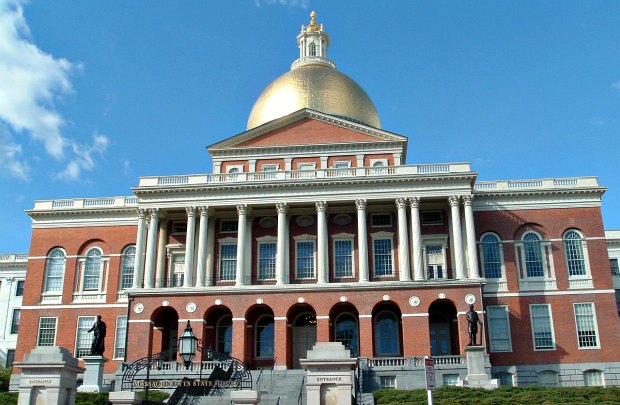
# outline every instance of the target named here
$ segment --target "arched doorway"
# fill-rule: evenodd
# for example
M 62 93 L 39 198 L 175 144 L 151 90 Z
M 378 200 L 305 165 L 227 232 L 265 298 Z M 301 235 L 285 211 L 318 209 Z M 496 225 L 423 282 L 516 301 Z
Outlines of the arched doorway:
M 351 303 L 340 303 L 335 305 L 330 312 L 330 335 L 333 342 L 340 342 L 344 345 L 346 349 L 350 350 L 351 357 L 359 357 L 359 315 L 357 309 Z
M 287 316 L 287 320 L 291 327 L 290 340 L 291 338 L 291 358 L 292 368 L 302 368 L 298 359 L 307 358 L 307 351 L 313 348 L 317 340 L 317 327 L 316 314 L 313 308 L 309 305 L 299 305 L 292 307 Z
M 217 306 L 209 309 L 205 314 L 205 328 L 203 344 L 203 348 L 212 348 L 216 351 L 228 355 L 232 354 L 233 329 L 232 322 L 232 314 L 229 308 L 222 306 Z
M 153 324 L 153 333 L 151 339 L 151 354 L 163 352 L 167 353 L 164 358 L 164 361 L 174 361 L 176 358 L 178 331 L 178 319 L 179 319 L 177 311 L 171 307 L 159 307 L 152 313 L 151 320 Z
M 385 302 L 375 306 L 372 316 L 373 322 L 373 336 L 374 356 L 379 357 L 402 356 L 402 331 L 401 314 L 400 310 L 396 304 L 392 302 Z
M 275 349 L 275 330 L 274 315 L 272 309 L 265 305 L 256 305 L 249 309 L 246 314 L 246 318 L 248 327 L 246 330 L 246 346 L 248 355 L 245 361 L 251 368 L 268 367 L 273 367 L 274 363 Z
M 450 355 L 459 352 L 458 326 L 457 319 L 457 313 L 456 308 L 452 302 L 447 300 L 434 301 L 429 308 L 429 327 L 431 351 L 432 356 Z

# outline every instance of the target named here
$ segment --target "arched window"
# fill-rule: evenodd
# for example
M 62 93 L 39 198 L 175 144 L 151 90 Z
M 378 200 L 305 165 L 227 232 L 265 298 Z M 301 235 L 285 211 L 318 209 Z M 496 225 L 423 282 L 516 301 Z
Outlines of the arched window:
M 255 358 L 273 358 L 274 354 L 274 321 L 272 315 L 263 315 L 256 322 L 256 351 Z
M 228 173 L 231 174 L 239 173 L 240 171 L 238 167 L 232 167 L 228 169 Z
M 359 357 L 358 328 L 356 318 L 350 313 L 340 314 L 336 319 L 334 329 L 334 341 L 343 343 L 346 349 L 350 350 L 352 357 Z
M 316 45 L 314 43 L 310 43 L 308 48 L 309 50 L 309 56 L 316 56 Z
M 486 278 L 502 278 L 502 263 L 500 249 L 500 240 L 498 236 L 489 232 L 481 238 L 481 243 L 482 255 L 484 274 Z
M 217 323 L 216 329 L 217 351 L 224 354 L 229 355 L 232 351 L 232 334 L 233 330 L 232 323 L 232 317 L 229 315 L 225 315 L 220 318 Z
M 525 256 L 525 264 L 527 277 L 544 277 L 544 268 L 541 250 L 541 239 L 535 232 L 528 232 L 523 236 Z
M 96 248 L 92 248 L 87 252 L 86 259 L 84 268 L 83 283 L 83 291 L 89 291 L 98 290 L 100 284 L 102 264 L 102 253 L 100 249 Z
M 587 386 L 605 386 L 603 374 L 603 372 L 599 370 L 588 370 L 583 373 L 584 381 L 584 385 Z
M 384 167 L 386 165 L 384 161 L 380 160 L 376 160 L 378 161 L 373 162 L 372 167 Z
M 586 276 L 586 265 L 584 253 L 584 248 L 585 242 L 581 234 L 575 230 L 569 230 L 564 234 L 563 239 L 569 276 Z
M 546 371 L 542 371 L 538 376 L 538 385 L 546 387 L 557 387 L 559 386 L 559 382 L 558 373 L 554 371 L 550 371 L 548 370 Z
M 394 313 L 387 311 L 385 311 L 378 314 L 375 320 L 374 329 L 375 356 L 396 356 L 400 355 L 399 328 L 398 321 Z
M 135 256 L 136 250 L 135 246 L 129 246 L 123 251 L 121 261 L 121 284 L 120 288 L 123 289 L 131 288 L 133 284 L 133 279 Z
M 64 251 L 59 248 L 55 248 L 49 253 L 46 263 L 45 272 L 44 293 L 54 293 L 62 291 L 62 284 L 66 261 L 66 256 Z

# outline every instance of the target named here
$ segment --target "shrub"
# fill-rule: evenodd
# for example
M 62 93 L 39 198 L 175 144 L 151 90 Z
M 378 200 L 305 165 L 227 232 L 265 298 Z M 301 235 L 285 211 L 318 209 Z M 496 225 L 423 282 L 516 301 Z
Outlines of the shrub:
M 0 391 L 8 391 L 9 387 L 10 378 L 12 373 L 12 368 L 5 368 L 0 366 Z

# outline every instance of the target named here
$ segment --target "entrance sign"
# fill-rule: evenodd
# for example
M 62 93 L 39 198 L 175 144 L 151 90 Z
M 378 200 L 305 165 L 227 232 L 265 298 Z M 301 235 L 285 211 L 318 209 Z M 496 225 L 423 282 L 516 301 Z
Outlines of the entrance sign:
M 432 358 L 425 358 L 425 365 L 426 385 L 426 389 L 429 390 L 435 390 L 436 388 L 435 378 L 434 361 Z

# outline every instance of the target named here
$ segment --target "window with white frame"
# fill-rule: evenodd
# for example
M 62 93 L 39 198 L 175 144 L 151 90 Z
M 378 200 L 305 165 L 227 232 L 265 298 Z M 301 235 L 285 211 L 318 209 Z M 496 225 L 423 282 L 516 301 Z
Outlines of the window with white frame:
M 315 240 L 296 240 L 296 279 L 311 279 L 315 277 Z
M 220 228 L 221 232 L 229 232 L 231 233 L 238 232 L 238 220 L 236 219 L 222 219 L 220 222 Z
M 333 168 L 337 169 L 341 169 L 350 168 L 351 166 L 351 162 L 349 161 L 335 161 L 333 164 Z
M 595 386 L 605 386 L 603 372 L 600 370 L 588 370 L 583 373 L 584 380 L 584 384 L 586 387 Z
M 392 237 L 379 237 L 373 237 L 373 273 L 375 277 L 386 276 L 391 276 L 394 274 L 393 263 L 393 242 Z
M 594 307 L 594 303 L 589 302 L 587 303 L 573 303 L 578 343 L 579 348 L 599 348 L 597 325 Z
M 388 165 L 388 159 L 371 159 L 370 162 L 371 167 L 379 168 L 380 167 L 384 167 Z
M 126 336 L 127 330 L 127 315 L 121 315 L 116 318 L 115 340 L 114 353 L 114 358 L 119 359 L 123 359 L 125 355 Z
M 222 243 L 220 246 L 219 275 L 219 281 L 234 281 L 236 277 L 237 253 L 237 243 Z
M 387 375 L 389 376 L 380 376 L 380 387 L 383 389 L 395 389 L 397 388 L 396 383 L 396 376 L 392 375 Z
M 490 348 L 492 352 L 507 352 L 512 351 L 511 340 L 508 306 L 501 305 L 496 306 L 487 306 L 488 330 L 489 330 Z
M 49 254 L 46 260 L 44 288 L 44 293 L 52 294 L 55 293 L 61 293 L 66 262 L 66 256 L 64 250 L 55 247 Z
M 558 387 L 559 385 L 559 376 L 557 372 L 548 370 L 546 371 L 542 371 L 538 376 L 538 385 L 546 387 Z
M 18 280 L 17 283 L 16 287 L 15 296 L 23 296 L 24 292 L 24 288 L 25 282 L 24 280 Z
M 371 226 L 374 227 L 391 227 L 392 225 L 392 217 L 391 213 L 379 213 L 375 214 L 371 214 Z
M 17 334 L 19 330 L 20 319 L 21 315 L 21 310 L 19 309 L 13 309 L 13 310 L 10 333 L 13 334 Z
M 39 320 L 38 332 L 37 341 L 37 346 L 54 346 L 55 342 L 57 326 L 58 317 L 40 317 Z
M 530 312 L 533 338 L 535 350 L 555 350 L 555 343 L 552 318 L 550 304 L 530 304 Z
M 96 321 L 96 316 L 78 316 L 77 322 L 75 346 L 75 357 L 80 358 L 91 354 L 91 346 L 92 336 L 87 332 L 93 325 Z
M 184 283 L 184 275 L 185 257 L 184 253 L 180 253 L 176 254 L 173 254 L 171 259 L 172 263 L 172 280 L 170 280 L 169 287 L 182 287 Z
M 483 235 L 481 239 L 480 245 L 482 265 L 485 277 L 489 279 L 498 279 L 503 278 L 503 270 L 502 272 L 503 263 L 502 246 L 499 238 L 496 234 L 488 233 Z
M 133 278 L 135 259 L 136 250 L 135 246 L 128 246 L 123 252 L 121 258 L 121 283 L 120 288 L 123 289 L 131 288 L 133 285 Z
M 101 288 L 102 269 L 103 271 L 102 251 L 98 248 L 92 248 L 87 251 L 82 278 L 82 291 L 97 291 Z
M 586 276 L 588 272 L 587 269 L 587 264 L 585 252 L 586 246 L 583 236 L 577 231 L 572 229 L 565 232 L 563 238 L 565 254 L 569 276 L 569 277 L 582 276 Z
M 298 170 L 315 170 L 316 166 L 316 164 L 314 163 L 310 163 L 305 162 L 301 163 L 298 163 Z
M 619 262 L 618 258 L 610 258 L 610 262 L 611 270 L 612 275 L 620 275 L 620 269 Z
M 317 52 L 316 51 L 316 44 L 312 42 L 310 42 L 308 46 L 308 55 L 311 56 L 316 56 Z
M 244 171 L 244 169 L 243 165 L 229 165 L 226 170 L 228 174 L 235 174 L 240 173 Z
M 442 379 L 443 386 L 456 386 L 458 382 L 459 378 L 459 374 L 443 374 Z
M 261 170 L 264 172 L 273 172 L 278 171 L 279 167 L 279 165 L 277 164 L 262 164 L 261 166 Z
M 541 245 L 541 239 L 539 235 L 533 232 L 527 232 L 523 237 L 523 246 L 524 250 L 526 274 L 528 278 L 535 277 L 543 277 L 545 276 L 542 246 Z
M 427 277 L 429 280 L 438 279 L 442 279 L 447 278 L 447 275 L 445 267 L 444 252 L 444 247 L 445 246 L 441 245 L 430 244 L 425 246 L 424 251 L 427 270 Z
M 276 253 L 277 251 L 276 242 L 270 242 L 259 242 L 258 247 L 258 280 L 271 280 L 276 278 Z
M 500 386 L 513 386 L 514 384 L 513 374 L 508 372 L 499 372 L 492 375 L 492 378 L 498 380 Z
M 333 243 L 334 277 L 341 278 L 353 277 L 353 238 L 348 238 L 346 239 L 334 239 Z

